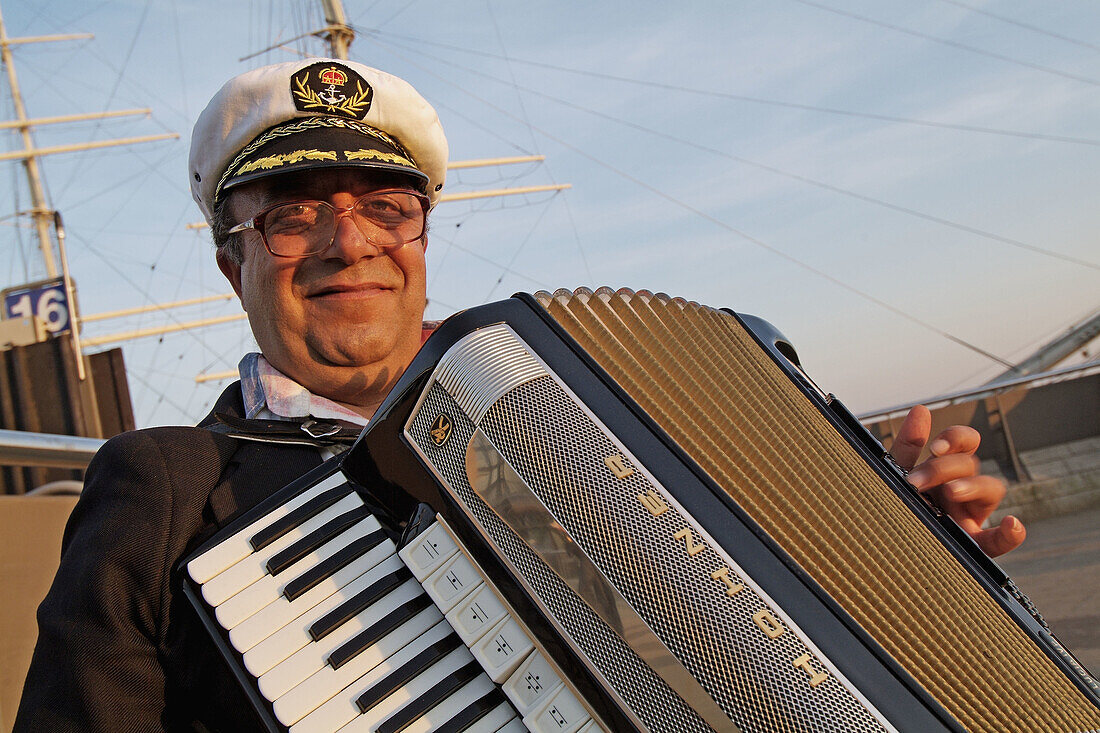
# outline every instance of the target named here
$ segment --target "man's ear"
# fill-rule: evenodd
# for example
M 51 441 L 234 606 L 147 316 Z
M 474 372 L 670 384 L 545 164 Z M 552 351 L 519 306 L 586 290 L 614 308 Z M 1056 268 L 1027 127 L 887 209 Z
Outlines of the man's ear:
M 216 255 L 217 264 L 219 268 L 231 285 L 238 298 L 244 307 L 241 280 L 241 265 L 233 261 L 225 254 L 224 250 L 219 249 Z

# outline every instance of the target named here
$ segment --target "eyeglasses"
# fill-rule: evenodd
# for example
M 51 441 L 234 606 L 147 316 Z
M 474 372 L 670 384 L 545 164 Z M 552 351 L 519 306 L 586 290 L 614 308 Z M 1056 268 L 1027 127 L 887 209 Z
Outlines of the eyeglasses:
M 353 221 L 366 240 L 383 249 L 395 248 L 419 239 L 424 235 L 429 201 L 426 196 L 404 189 L 371 191 L 360 197 L 349 207 L 335 207 L 326 202 L 313 200 L 279 203 L 262 211 L 252 218 L 229 229 L 228 234 L 251 229 L 257 231 L 269 252 L 277 257 L 303 258 L 322 252 L 329 248 L 334 240 L 340 216 L 350 214 Z

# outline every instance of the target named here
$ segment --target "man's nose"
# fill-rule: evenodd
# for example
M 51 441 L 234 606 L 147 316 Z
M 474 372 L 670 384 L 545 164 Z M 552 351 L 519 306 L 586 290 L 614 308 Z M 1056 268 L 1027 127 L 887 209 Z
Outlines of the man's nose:
M 373 257 L 382 253 L 383 249 L 368 239 L 351 212 L 346 210 L 338 212 L 333 240 L 329 247 L 322 255 L 326 258 L 339 258 L 349 265 L 365 257 Z

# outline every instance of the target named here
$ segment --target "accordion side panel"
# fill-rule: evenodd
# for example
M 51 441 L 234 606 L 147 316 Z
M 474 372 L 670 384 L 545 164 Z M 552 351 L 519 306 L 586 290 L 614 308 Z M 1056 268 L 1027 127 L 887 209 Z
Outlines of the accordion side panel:
M 554 605 L 552 615 L 559 626 L 586 653 L 595 653 L 599 660 L 598 670 L 618 693 L 627 706 L 642 717 L 644 725 L 655 730 L 697 731 L 701 733 L 710 730 L 633 652 L 571 589 L 528 548 L 526 541 L 505 524 L 482 502 L 468 482 L 465 464 L 465 448 L 477 428 L 450 394 L 436 384 L 427 391 L 407 430 L 412 439 L 460 503 L 469 510 L 473 518 L 487 533 L 516 572 L 526 581 L 536 597 L 550 600 Z M 440 413 L 451 416 L 453 426 L 446 446 L 438 447 L 431 442 L 430 433 L 433 422 Z M 653 721 L 665 721 L 654 727 Z
M 1100 714 L 839 433 L 733 316 L 692 303 L 644 294 L 613 294 L 605 290 L 590 294 L 539 296 L 550 314 L 620 386 L 801 568 L 938 702 L 969 731 L 1086 730 L 1100 728 Z

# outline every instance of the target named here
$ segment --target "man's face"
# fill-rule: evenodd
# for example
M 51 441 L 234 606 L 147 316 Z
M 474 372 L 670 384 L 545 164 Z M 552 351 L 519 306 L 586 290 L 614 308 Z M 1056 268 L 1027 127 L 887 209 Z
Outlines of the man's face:
M 385 251 L 367 241 L 349 215 L 340 217 L 332 246 L 319 254 L 295 260 L 270 255 L 257 232 L 245 231 L 242 245 L 243 261 L 240 266 L 219 257 L 219 265 L 240 298 L 261 351 L 272 365 L 316 394 L 351 405 L 368 415 L 373 412 L 419 349 L 426 290 L 424 240 Z M 308 199 L 326 201 L 336 207 L 346 207 L 368 191 L 403 185 L 399 180 L 366 171 L 347 169 L 269 177 L 232 189 L 228 208 L 236 223 L 248 219 L 275 203 Z

